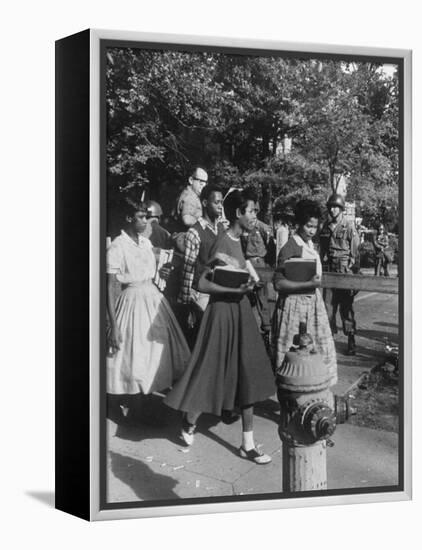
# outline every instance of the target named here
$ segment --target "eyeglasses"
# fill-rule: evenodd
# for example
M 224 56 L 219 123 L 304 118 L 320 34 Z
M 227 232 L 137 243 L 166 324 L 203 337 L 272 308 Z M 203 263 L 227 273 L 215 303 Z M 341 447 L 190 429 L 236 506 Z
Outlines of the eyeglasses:
M 193 177 L 192 178 L 193 180 L 198 181 L 202 183 L 207 184 L 208 182 L 208 180 L 204 180 L 199 178 Z

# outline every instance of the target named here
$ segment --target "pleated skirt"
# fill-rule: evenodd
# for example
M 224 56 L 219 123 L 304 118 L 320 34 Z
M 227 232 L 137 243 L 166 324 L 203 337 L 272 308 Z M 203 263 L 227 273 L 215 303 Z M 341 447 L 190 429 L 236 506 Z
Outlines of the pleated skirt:
M 190 351 L 180 327 L 169 304 L 165 298 L 152 282 L 148 281 L 141 284 L 127 287 L 118 298 L 116 306 L 116 316 L 123 340 L 119 349 L 113 357 L 107 357 L 107 392 L 113 394 L 131 394 L 142 393 L 146 394 L 168 388 L 182 375 L 188 363 L 190 356 Z
M 271 366 L 249 302 L 244 296 L 239 302 L 224 300 L 212 300 L 208 305 L 203 317 L 191 359 L 184 373 L 164 401 L 170 407 L 187 412 L 202 412 L 220 415 L 223 410 L 232 410 L 237 407 L 247 406 L 263 400 L 274 394 L 276 390 Z

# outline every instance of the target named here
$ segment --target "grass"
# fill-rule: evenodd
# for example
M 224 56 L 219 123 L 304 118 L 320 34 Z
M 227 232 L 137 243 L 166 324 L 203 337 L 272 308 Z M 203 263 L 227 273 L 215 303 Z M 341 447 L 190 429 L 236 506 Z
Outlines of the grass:
M 350 423 L 355 425 L 398 433 L 399 427 L 399 397 L 398 374 L 392 365 L 386 364 L 373 370 L 353 392 L 355 398 L 353 401 L 353 407 L 357 409 L 357 413 L 350 418 Z

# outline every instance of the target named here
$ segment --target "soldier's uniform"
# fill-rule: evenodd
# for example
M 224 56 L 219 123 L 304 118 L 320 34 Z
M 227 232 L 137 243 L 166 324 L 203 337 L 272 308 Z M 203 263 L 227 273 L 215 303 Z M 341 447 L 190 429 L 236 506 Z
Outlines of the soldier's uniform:
M 343 213 L 334 221 L 327 221 L 322 228 L 320 235 L 320 250 L 322 262 L 326 259 L 326 266 L 329 271 L 339 273 L 353 273 L 358 265 L 359 236 L 353 223 L 344 218 Z M 355 342 L 354 335 L 356 331 L 356 323 L 353 305 L 354 297 L 357 292 L 353 290 L 341 289 L 326 289 L 325 298 L 331 325 L 334 334 L 337 330 L 336 323 L 336 313 L 339 308 L 344 334 L 348 336 L 348 352 L 351 354 L 355 353 Z M 338 206 L 345 209 L 342 197 L 335 205 L 332 200 L 331 205 Z M 332 196 L 326 206 L 330 206 Z

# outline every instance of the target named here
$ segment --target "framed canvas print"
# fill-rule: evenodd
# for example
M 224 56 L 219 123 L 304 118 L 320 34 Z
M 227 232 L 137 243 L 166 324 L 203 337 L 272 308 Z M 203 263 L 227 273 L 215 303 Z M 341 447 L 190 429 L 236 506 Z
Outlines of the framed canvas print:
M 411 51 L 93 30 L 87 30 L 56 42 L 56 315 L 56 507 L 91 520 L 411 499 L 411 284 L 410 265 Z

